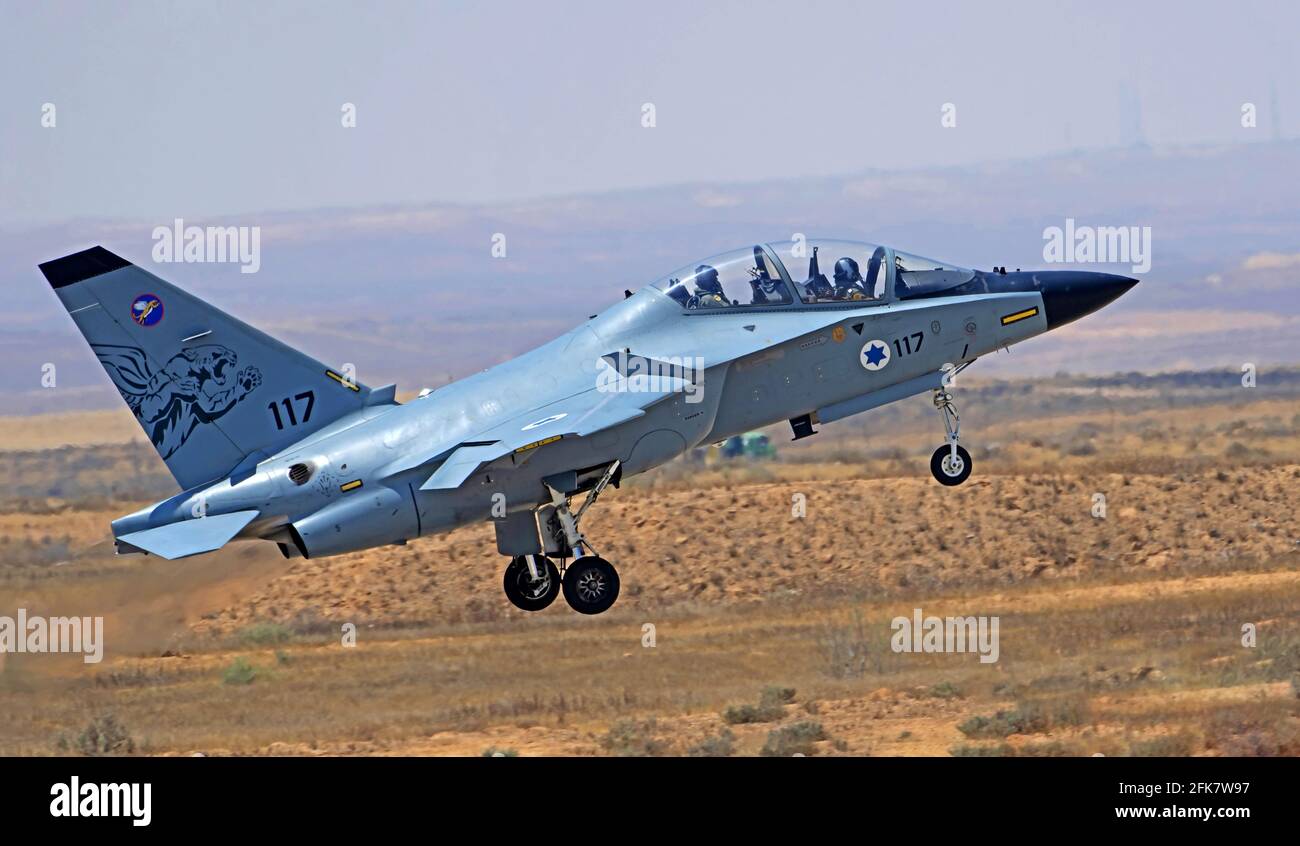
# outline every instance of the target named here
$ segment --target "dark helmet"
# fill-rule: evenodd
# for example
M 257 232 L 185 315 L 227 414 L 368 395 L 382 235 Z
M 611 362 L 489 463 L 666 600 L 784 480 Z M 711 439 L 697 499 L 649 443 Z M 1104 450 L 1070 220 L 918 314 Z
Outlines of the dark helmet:
M 723 295 L 723 290 L 719 282 L 719 275 L 715 268 L 706 264 L 701 264 L 695 270 L 693 277 L 698 289 L 710 294 Z
M 859 267 L 856 261 L 848 257 L 844 257 L 837 261 L 834 270 L 834 280 L 837 287 L 845 287 L 861 282 L 861 277 Z

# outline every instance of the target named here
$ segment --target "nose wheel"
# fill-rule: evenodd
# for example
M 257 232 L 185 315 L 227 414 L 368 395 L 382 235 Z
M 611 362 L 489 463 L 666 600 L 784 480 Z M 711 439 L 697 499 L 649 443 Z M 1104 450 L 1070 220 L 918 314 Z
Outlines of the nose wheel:
M 973 463 L 969 452 L 958 443 L 960 431 L 960 419 L 953 401 L 953 396 L 945 387 L 935 389 L 933 400 L 935 406 L 942 416 L 946 433 L 946 444 L 938 448 L 931 457 L 930 466 L 932 474 L 938 482 L 946 486 L 961 485 L 970 475 L 973 467 Z
M 960 484 L 968 478 L 972 470 L 972 462 L 969 454 L 965 448 L 958 445 L 952 446 L 946 445 L 938 448 L 932 456 L 930 463 L 931 472 L 940 483 L 946 486 L 955 486 Z

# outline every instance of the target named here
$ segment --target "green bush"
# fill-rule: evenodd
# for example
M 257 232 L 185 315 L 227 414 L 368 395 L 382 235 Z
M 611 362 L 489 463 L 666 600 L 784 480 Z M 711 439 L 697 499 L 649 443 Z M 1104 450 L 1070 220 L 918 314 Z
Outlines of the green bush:
M 761 693 L 757 704 L 745 704 L 727 707 L 722 714 L 724 721 L 730 725 L 772 722 L 782 719 L 785 715 L 784 705 L 794 701 L 796 693 L 795 689 L 776 686 L 767 686 Z
M 1055 727 L 1084 725 L 1090 717 L 1085 699 L 1066 698 L 1044 704 L 1035 702 L 1019 704 L 1014 710 L 997 711 L 993 716 L 976 715 L 958 725 L 958 730 L 969 738 L 1004 738 L 1013 734 L 1028 734 L 1045 732 Z
M 257 670 L 241 657 L 236 659 L 223 671 L 223 683 L 233 685 L 247 685 L 252 683 L 258 675 Z
M 948 681 L 945 681 L 934 685 L 924 691 L 922 696 L 926 698 L 938 698 L 948 700 L 956 698 L 961 698 L 963 694 L 960 688 Z
M 500 749 L 494 746 L 490 746 L 481 753 L 481 757 L 519 757 L 518 751 L 512 748 Z
M 609 753 L 622 757 L 650 757 L 664 755 L 668 750 L 668 743 L 656 737 L 657 727 L 656 721 L 652 718 L 644 721 L 623 720 L 613 725 L 601 741 L 602 747 Z
M 768 757 L 789 757 L 796 754 L 811 755 L 815 752 L 814 742 L 829 739 L 820 723 L 813 721 L 801 721 L 769 731 L 767 740 L 759 754 Z
M 730 729 L 724 727 L 719 734 L 708 737 L 697 745 L 692 747 L 688 752 L 689 757 L 730 757 L 734 752 L 735 735 Z
M 292 638 L 292 631 L 287 627 L 281 624 L 270 622 L 260 622 L 245 627 L 239 634 L 240 641 L 246 645 L 259 646 L 267 646 L 285 643 Z
M 765 704 L 743 704 L 726 708 L 722 715 L 725 722 L 730 725 L 760 723 L 777 721 L 784 717 L 785 711 L 781 705 L 772 703 Z

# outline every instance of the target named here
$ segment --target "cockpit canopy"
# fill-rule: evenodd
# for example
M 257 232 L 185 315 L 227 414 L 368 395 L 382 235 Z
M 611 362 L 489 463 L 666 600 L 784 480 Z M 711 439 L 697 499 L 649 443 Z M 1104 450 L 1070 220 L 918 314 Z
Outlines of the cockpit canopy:
M 974 271 L 867 243 L 821 239 L 762 244 L 729 252 L 694 263 L 652 284 L 687 310 L 747 307 L 807 305 L 846 305 L 867 306 L 932 294 L 960 286 L 974 277 Z
M 785 280 L 773 257 L 760 244 L 752 247 L 722 254 L 685 267 L 654 283 L 655 287 L 688 309 L 704 309 L 741 306 L 788 305 L 794 301 Z

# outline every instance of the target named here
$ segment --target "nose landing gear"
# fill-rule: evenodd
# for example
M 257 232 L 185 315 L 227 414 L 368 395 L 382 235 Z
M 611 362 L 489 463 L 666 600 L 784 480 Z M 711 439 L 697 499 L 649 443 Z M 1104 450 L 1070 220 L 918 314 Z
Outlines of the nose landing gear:
M 973 466 L 972 460 L 967 450 L 958 444 L 960 429 L 960 419 L 954 404 L 952 395 L 945 386 L 933 390 L 933 403 L 942 416 L 946 432 L 946 444 L 938 448 L 931 457 L 930 466 L 932 474 L 944 486 L 955 486 L 961 484 L 970 476 Z

